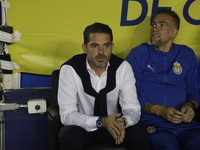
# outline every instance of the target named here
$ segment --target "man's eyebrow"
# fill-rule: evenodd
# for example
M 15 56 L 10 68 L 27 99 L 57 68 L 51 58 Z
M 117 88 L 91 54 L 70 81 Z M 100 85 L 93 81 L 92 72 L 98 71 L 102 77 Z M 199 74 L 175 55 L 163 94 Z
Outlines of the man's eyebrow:
M 107 43 L 103 43 L 103 45 L 109 45 L 107 44 L 111 45 L 113 43 L 109 42 L 105 42 Z M 98 43 L 92 42 L 94 43 L 90 43 L 89 45 L 100 45 Z
M 89 43 L 92 44 L 99 44 L 95 42 L 91 42 L 93 43 Z
M 168 23 L 164 21 L 160 21 L 157 23 L 163 23 L 167 24 Z
M 93 46 L 100 45 L 98 43 L 90 43 L 89 45 Z
M 111 44 L 111 42 L 106 42 L 108 43 L 104 43 L 104 45 Z
M 167 25 L 167 22 L 165 21 L 157 21 L 153 20 L 152 23 L 166 23 Z
M 154 20 L 150 23 L 152 24 L 153 23 L 160 24 L 164 24 L 168 25 L 169 24 L 165 21 L 154 21 Z

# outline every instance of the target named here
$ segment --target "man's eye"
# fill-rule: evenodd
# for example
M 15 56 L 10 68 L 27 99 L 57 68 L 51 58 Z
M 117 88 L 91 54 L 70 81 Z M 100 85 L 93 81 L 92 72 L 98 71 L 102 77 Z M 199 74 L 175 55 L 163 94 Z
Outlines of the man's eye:
M 162 27 L 165 27 L 165 25 L 163 24 L 159 25 Z
M 108 47 L 106 48 L 110 47 L 110 44 L 106 44 L 105 47 Z
M 91 46 L 91 47 L 96 48 L 98 46 L 94 44 L 92 45 Z
M 152 23 L 151 26 L 154 27 L 157 25 Z

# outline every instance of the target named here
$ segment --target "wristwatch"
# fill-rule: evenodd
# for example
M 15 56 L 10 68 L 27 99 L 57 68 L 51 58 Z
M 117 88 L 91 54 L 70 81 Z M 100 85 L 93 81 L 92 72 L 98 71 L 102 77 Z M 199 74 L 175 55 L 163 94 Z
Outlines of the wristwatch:
M 96 124 L 96 125 L 98 128 L 102 128 L 103 126 L 102 120 L 103 116 L 101 116 L 97 119 Z
M 192 108 L 193 108 L 194 111 L 196 111 L 196 107 L 194 103 L 190 101 L 187 103 L 190 103 Z

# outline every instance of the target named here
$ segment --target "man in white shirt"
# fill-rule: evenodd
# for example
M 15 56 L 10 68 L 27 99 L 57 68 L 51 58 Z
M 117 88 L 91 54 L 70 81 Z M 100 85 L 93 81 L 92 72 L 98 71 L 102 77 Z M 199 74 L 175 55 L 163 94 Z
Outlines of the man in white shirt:
M 148 134 L 144 126 L 138 123 L 141 112 L 141 108 L 137 98 L 135 83 L 135 79 L 131 67 L 128 62 L 112 54 L 113 42 L 112 44 L 113 38 L 112 31 L 109 26 L 101 23 L 95 23 L 85 28 L 84 33 L 84 44 L 82 44 L 83 54 L 76 55 L 61 66 L 60 73 L 58 93 L 58 100 L 62 125 L 64 125 L 61 129 L 59 135 L 60 149 L 63 150 L 80 150 L 86 146 L 96 144 L 107 143 L 126 146 L 128 150 L 150 150 L 149 145 Z

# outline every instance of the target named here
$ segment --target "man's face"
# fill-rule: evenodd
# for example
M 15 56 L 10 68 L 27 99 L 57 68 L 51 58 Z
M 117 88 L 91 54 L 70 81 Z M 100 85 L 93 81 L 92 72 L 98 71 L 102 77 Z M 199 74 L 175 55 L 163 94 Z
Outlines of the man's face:
M 166 14 L 159 14 L 155 16 L 151 24 L 152 25 L 151 30 L 151 42 L 154 48 L 155 47 L 157 49 L 162 49 L 162 48 L 172 44 L 175 37 L 177 35 L 178 29 L 176 29 L 174 24 L 173 19 L 170 15 Z
M 87 55 L 88 57 L 88 61 L 90 66 L 93 70 L 100 69 L 105 69 L 109 60 L 111 56 L 113 45 L 112 41 L 111 43 L 111 38 L 109 34 L 101 33 L 91 33 L 89 37 L 89 43 L 88 41 L 87 45 L 83 44 L 82 47 L 84 51 Z

